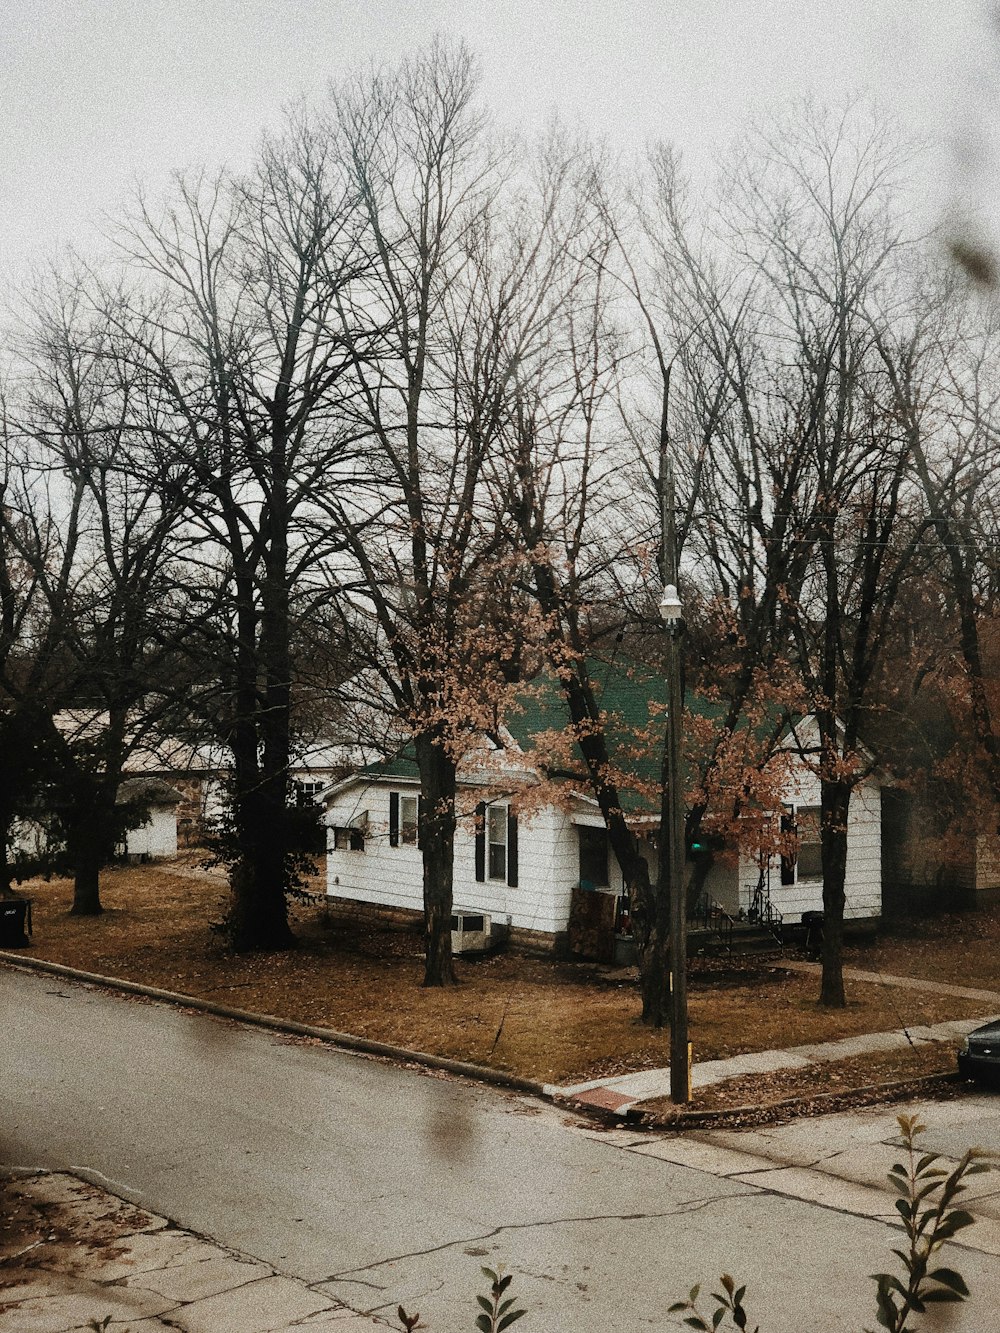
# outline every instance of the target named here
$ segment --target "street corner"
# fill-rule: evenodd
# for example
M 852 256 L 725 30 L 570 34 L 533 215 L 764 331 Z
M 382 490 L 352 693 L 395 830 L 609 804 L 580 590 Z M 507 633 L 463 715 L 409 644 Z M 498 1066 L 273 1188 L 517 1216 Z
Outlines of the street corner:
M 3 1220 L 0 1232 L 0 1326 L 22 1333 L 64 1333 L 108 1321 L 136 1333 L 170 1329 L 192 1333 L 279 1333 L 302 1328 L 352 1333 L 384 1327 L 378 1321 L 360 1315 L 303 1281 L 277 1273 L 268 1264 L 248 1259 L 68 1173 L 41 1173 L 0 1176 L 0 1200 Z

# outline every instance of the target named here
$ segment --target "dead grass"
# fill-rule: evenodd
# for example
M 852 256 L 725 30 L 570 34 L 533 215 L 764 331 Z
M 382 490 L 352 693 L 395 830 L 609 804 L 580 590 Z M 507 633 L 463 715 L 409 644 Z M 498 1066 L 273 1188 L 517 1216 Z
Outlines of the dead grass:
M 604 978 L 596 968 L 508 953 L 456 964 L 462 985 L 448 990 L 422 990 L 421 938 L 415 930 L 324 925 L 322 908 L 294 907 L 292 916 L 301 947 L 287 953 L 236 957 L 226 953 L 208 925 L 223 915 L 225 882 L 187 864 L 111 869 L 103 878 L 104 915 L 92 919 L 69 917 L 70 887 L 66 881 L 34 882 L 23 888 L 35 898 L 33 946 L 25 954 L 218 1002 L 502 1069 L 545 1082 L 566 1083 L 667 1064 L 670 1036 L 638 1025 L 638 997 L 634 982 Z M 846 1011 L 821 1010 L 816 1003 L 817 980 L 769 963 L 750 962 L 725 970 L 695 963 L 690 985 L 690 1029 L 698 1060 L 986 1013 L 977 1002 L 853 983 Z M 887 971 L 903 971 L 895 959 Z
M 872 1053 L 795 1069 L 785 1069 L 733 1078 L 695 1091 L 692 1101 L 685 1109 L 689 1111 L 712 1111 L 751 1106 L 759 1110 L 790 1098 L 807 1098 L 825 1094 L 843 1093 L 858 1087 L 903 1081 L 938 1074 L 955 1073 L 955 1045 L 950 1042 L 924 1042 L 913 1048 L 908 1046 L 895 1051 Z M 641 1110 L 668 1117 L 677 1110 L 669 1098 L 657 1098 L 641 1103 Z
M 844 958 L 850 965 L 891 974 L 916 977 L 972 988 L 1000 991 L 1000 909 L 983 909 L 961 913 L 945 914 L 894 923 L 891 932 L 867 944 L 851 947 Z

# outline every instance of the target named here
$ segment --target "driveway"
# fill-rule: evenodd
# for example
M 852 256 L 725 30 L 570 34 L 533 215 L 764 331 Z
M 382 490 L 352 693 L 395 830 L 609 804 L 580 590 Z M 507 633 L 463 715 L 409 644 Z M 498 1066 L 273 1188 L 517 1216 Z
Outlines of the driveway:
M 0 1161 L 17 1166 L 73 1170 L 279 1271 L 324 1286 L 355 1309 L 390 1314 L 400 1301 L 420 1311 L 435 1333 L 472 1325 L 480 1264 L 502 1265 L 516 1274 L 515 1292 L 533 1316 L 518 1325 L 528 1333 L 627 1333 L 665 1325 L 665 1307 L 694 1283 L 729 1269 L 750 1282 L 752 1313 L 769 1333 L 857 1329 L 873 1320 L 866 1276 L 894 1242 L 892 1199 L 875 1185 L 818 1170 L 807 1127 L 783 1140 L 667 1137 L 599 1130 L 541 1103 L 165 1006 L 2 966 L 0 992 L 7 1025 L 0 1095 Z M 931 1107 L 928 1116 L 950 1152 L 979 1131 L 996 1134 L 998 1103 L 983 1099 Z M 956 1261 L 975 1291 L 994 1293 L 1000 1276 L 993 1222 L 984 1222 Z M 891 1156 L 892 1121 L 884 1115 L 865 1129 L 866 1141 Z M 979 1315 L 962 1328 L 987 1328 L 992 1301 L 980 1295 Z M 827 1157 L 841 1150 L 827 1137 Z

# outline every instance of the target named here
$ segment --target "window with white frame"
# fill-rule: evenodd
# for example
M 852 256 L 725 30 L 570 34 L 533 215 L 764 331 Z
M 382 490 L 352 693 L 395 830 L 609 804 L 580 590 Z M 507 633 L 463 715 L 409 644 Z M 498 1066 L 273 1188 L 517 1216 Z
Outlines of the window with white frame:
M 799 806 L 796 811 L 796 821 L 799 842 L 796 871 L 797 880 L 813 880 L 822 878 L 821 825 L 821 806 Z
M 488 874 L 490 879 L 507 880 L 507 853 L 508 807 L 504 805 L 490 805 L 487 810 Z
M 321 794 L 329 784 L 321 780 L 294 779 L 298 806 L 305 806 L 313 802 L 318 801 Z
M 420 846 L 420 795 L 394 791 L 389 793 L 389 843 L 391 847 L 397 847 L 401 845 Z
M 401 844 L 415 845 L 417 841 L 418 827 L 418 798 L 414 796 L 402 795 L 399 802 L 399 838 Z
M 475 880 L 480 883 L 488 880 L 505 882 L 509 887 L 516 888 L 518 884 L 519 841 L 517 816 L 507 803 L 494 804 L 481 801 L 477 804 L 475 822 Z
M 787 807 L 781 822 L 782 834 L 794 839 L 794 847 L 785 850 L 781 858 L 781 884 L 791 885 L 804 881 L 818 880 L 822 878 L 821 822 L 821 806 L 816 806 Z

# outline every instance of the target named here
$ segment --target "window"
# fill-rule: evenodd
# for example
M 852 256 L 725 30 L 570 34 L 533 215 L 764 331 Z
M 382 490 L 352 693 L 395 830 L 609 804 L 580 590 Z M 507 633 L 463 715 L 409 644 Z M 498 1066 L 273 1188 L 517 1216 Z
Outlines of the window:
M 581 826 L 578 830 L 579 836 L 579 875 L 581 884 L 602 887 L 609 885 L 609 846 L 607 829 Z
M 505 805 L 490 805 L 487 812 L 488 854 L 489 878 L 503 880 L 507 879 L 507 821 L 508 811 Z
M 791 885 L 804 880 L 822 879 L 821 832 L 821 808 L 817 806 L 801 806 L 793 811 L 789 808 L 780 821 L 782 835 L 794 835 L 796 842 L 793 849 L 781 857 L 781 884 Z
M 400 843 L 414 845 L 417 841 L 418 809 L 418 798 L 414 796 L 401 796 L 399 801 Z
M 799 807 L 796 812 L 799 843 L 797 863 L 797 880 L 822 878 L 821 841 L 821 808 L 817 807 Z
M 296 804 L 302 808 L 318 801 L 321 794 L 328 784 L 323 781 L 296 779 L 295 786 Z
M 364 834 L 362 828 L 350 827 L 334 827 L 334 850 L 364 851 Z
M 475 880 L 484 883 L 487 879 L 505 881 L 509 887 L 518 887 L 518 824 L 517 817 L 506 804 L 489 804 L 480 801 L 476 806 L 475 831 Z
M 389 843 L 393 848 L 401 844 L 420 846 L 420 797 L 416 795 L 402 794 L 398 792 L 389 792 Z

